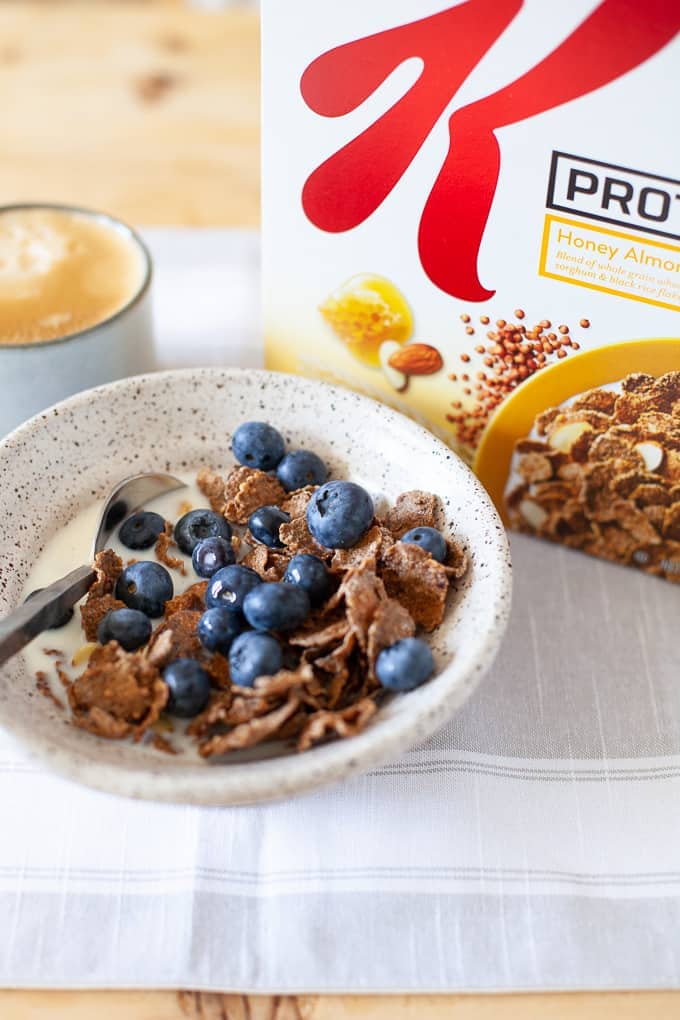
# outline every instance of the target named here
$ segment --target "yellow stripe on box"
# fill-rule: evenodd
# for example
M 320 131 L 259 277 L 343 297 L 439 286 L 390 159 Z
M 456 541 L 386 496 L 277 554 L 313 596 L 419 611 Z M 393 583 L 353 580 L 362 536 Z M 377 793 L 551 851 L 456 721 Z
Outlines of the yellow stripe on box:
M 680 247 L 650 240 L 642 236 L 623 233 L 565 218 L 546 214 L 538 270 L 540 276 L 672 310 L 680 310 Z

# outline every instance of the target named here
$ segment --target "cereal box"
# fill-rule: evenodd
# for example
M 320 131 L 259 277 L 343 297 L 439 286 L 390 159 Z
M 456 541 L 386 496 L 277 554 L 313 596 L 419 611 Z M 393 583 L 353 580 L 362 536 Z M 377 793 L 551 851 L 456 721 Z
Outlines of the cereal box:
M 680 580 L 680 269 L 680 2 L 673 0 L 572 0 L 568 5 L 535 0 L 342 0 L 263 0 L 263 211 L 265 328 L 268 366 L 342 383 L 390 404 L 427 426 L 471 464 L 489 490 L 507 525 L 675 581 Z

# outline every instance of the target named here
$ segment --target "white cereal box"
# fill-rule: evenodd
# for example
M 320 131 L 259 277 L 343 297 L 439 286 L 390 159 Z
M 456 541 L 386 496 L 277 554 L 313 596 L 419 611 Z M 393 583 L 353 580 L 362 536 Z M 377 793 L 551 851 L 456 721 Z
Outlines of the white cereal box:
M 268 366 L 346 384 L 409 414 L 451 445 L 478 472 L 509 526 L 675 581 L 680 579 L 680 4 L 675 0 L 572 0 L 568 5 L 535 0 L 342 0 L 263 0 L 263 211 L 265 328 Z

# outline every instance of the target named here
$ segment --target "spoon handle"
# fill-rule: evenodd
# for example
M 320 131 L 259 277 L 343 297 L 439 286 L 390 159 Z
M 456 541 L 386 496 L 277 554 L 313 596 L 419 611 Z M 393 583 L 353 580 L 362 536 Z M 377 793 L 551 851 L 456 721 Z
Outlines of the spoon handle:
M 86 594 L 96 577 L 95 573 L 90 566 L 81 566 L 43 590 L 0 621 L 0 666 L 29 643 L 32 639 L 55 623 Z

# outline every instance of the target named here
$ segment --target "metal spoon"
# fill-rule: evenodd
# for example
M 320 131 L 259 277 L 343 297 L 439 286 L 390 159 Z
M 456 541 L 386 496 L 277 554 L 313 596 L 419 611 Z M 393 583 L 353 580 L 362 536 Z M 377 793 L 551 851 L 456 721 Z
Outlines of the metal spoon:
M 24 647 L 39 634 L 52 626 L 87 593 L 95 579 L 96 575 L 91 565 L 79 567 L 41 591 L 0 621 L 0 666 Z M 96 554 L 107 547 L 115 530 L 124 518 L 150 501 L 166 493 L 185 487 L 186 483 L 168 474 L 147 473 L 130 477 L 119 483 L 111 492 L 102 510 L 95 533 L 91 553 L 92 561 Z

